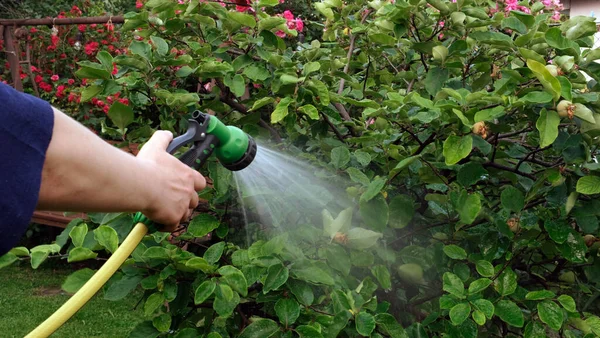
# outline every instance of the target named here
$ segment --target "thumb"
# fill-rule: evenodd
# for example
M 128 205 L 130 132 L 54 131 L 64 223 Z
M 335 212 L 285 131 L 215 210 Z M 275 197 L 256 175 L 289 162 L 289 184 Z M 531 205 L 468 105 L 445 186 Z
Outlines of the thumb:
M 162 150 L 166 150 L 169 144 L 173 140 L 173 136 L 172 132 L 165 130 L 160 130 L 155 132 L 142 148 L 143 149 L 151 150 L 157 149 Z

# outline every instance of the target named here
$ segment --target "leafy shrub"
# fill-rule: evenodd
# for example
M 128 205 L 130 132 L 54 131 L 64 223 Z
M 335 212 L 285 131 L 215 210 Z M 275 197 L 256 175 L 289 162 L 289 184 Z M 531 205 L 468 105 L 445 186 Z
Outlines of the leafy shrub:
M 98 63 L 80 62 L 79 76 L 88 80 L 81 102 L 122 92 L 132 105 L 113 104 L 107 115 L 113 121 L 103 129 L 107 136 L 135 140 L 157 128 L 184 131 L 186 115 L 194 109 L 209 111 L 258 138 L 274 138 L 289 149 L 299 148 L 305 159 L 354 182 L 345 190 L 354 207 L 292 229 L 273 230 L 271 224 L 254 224 L 249 247 L 234 239 L 245 237 L 229 207 L 237 200 L 231 173 L 212 161 L 204 173 L 214 182 L 203 194 L 212 210 L 195 218 L 184 232 L 172 238 L 162 232 L 149 235 L 107 287 L 103 296 L 117 300 L 139 285 L 146 290 L 143 306 L 148 319 L 131 336 L 284 337 L 407 337 L 547 336 L 590 337 L 600 335 L 598 292 L 600 277 L 598 228 L 600 181 L 596 159 L 600 122 L 598 113 L 598 50 L 590 50 L 596 26 L 592 18 L 578 17 L 556 22 L 556 4 L 507 2 L 490 8 L 487 2 L 468 0 L 353 1 L 325 0 L 314 4 L 325 26 L 321 38 L 301 43 L 289 38 L 297 35 L 291 19 L 259 9 L 280 4 L 278 0 L 260 0 L 251 10 L 213 2 L 150 0 L 138 13 L 129 13 L 122 30 L 136 35 L 125 55 L 98 54 Z M 31 251 L 32 264 L 38 266 L 51 252 L 69 251 L 69 261 L 92 259 L 103 250 L 112 252 L 131 228 L 131 215 L 94 215 L 89 223 L 74 222 L 52 245 Z M 83 269 L 64 284 L 72 291 L 92 273 Z M 30 252 L 21 247 L 1 259 L 4 265 Z

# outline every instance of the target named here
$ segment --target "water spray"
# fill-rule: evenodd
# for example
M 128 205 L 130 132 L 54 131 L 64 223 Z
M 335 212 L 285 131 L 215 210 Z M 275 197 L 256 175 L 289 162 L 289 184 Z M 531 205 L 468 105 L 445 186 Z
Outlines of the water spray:
M 213 153 L 222 165 L 229 170 L 234 171 L 242 170 L 252 163 L 257 153 L 257 146 L 253 138 L 235 126 L 227 126 L 215 117 L 195 110 L 189 122 L 189 126 L 186 133 L 176 138 L 169 144 L 167 150 L 171 155 L 180 148 L 191 143 L 190 147 L 179 159 L 185 164 L 195 169 L 202 167 Z M 116 251 L 85 285 L 80 288 L 75 294 L 52 315 L 26 336 L 30 338 L 47 337 L 51 335 L 83 307 L 114 274 L 131 254 L 149 231 L 153 232 L 159 230 L 160 226 L 147 219 L 143 214 L 139 213 L 134 217 L 134 228 Z

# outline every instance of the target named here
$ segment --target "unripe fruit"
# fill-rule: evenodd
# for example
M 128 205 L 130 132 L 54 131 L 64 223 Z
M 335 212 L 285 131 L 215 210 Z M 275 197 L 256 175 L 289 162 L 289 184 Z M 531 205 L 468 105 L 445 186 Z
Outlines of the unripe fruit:
M 401 265 L 397 268 L 400 278 L 404 281 L 409 283 L 418 284 L 422 283 L 423 279 L 423 270 L 420 265 L 411 263 Z
M 550 74 L 556 77 L 556 76 L 563 75 L 562 69 L 554 65 L 545 65 L 546 69 L 550 72 Z
M 518 218 L 512 217 L 514 218 L 511 218 L 506 222 L 511 232 L 516 233 L 520 230 L 520 223 Z
M 590 247 L 597 241 L 599 240 L 593 235 L 589 234 L 584 236 L 584 241 L 587 247 Z
M 388 121 L 385 119 L 381 117 L 378 117 L 375 122 L 375 126 L 377 130 L 381 131 L 385 130 L 388 126 Z
M 487 138 L 488 129 L 486 125 L 483 121 L 473 124 L 472 131 L 475 134 L 480 135 L 483 139 Z
M 557 111 L 560 117 L 568 117 L 569 119 L 573 119 L 575 110 L 575 105 L 573 105 L 571 101 L 565 100 L 563 100 L 558 103 L 557 107 Z
M 358 196 L 359 192 L 358 188 L 353 186 L 346 188 L 346 190 L 347 194 L 352 197 L 354 197 Z
M 442 232 L 435 232 L 432 237 L 438 240 L 442 240 L 443 241 L 448 239 L 448 235 Z
M 559 280 L 564 282 L 572 284 L 576 282 L 576 278 L 574 272 L 572 271 L 568 271 L 564 273 L 563 273 L 559 276 Z

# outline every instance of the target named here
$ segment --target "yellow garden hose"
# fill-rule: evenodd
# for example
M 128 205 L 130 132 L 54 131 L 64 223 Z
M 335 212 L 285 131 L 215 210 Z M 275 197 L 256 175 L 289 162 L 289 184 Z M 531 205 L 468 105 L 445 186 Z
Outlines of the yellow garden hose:
M 52 315 L 26 336 L 26 338 L 43 338 L 48 337 L 52 334 L 66 322 L 90 300 L 105 283 L 109 280 L 136 248 L 148 231 L 148 227 L 143 223 L 139 221 L 121 245 L 115 252 L 84 286 L 80 288 L 77 292 Z

